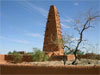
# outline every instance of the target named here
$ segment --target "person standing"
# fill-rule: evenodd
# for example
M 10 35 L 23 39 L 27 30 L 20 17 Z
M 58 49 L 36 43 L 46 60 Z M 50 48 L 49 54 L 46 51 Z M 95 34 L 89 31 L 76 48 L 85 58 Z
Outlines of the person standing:
M 64 66 L 66 63 L 66 56 L 64 52 L 63 58 Z

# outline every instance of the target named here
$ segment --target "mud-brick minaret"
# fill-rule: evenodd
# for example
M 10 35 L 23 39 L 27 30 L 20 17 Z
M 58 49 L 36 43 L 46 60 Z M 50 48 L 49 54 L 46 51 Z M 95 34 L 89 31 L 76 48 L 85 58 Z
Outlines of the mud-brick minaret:
M 44 40 L 43 51 L 50 56 L 53 55 L 63 55 L 64 54 L 63 45 L 61 39 L 62 39 L 61 28 L 60 21 L 56 6 L 52 5 L 51 4 L 48 16 L 48 18 L 46 26 L 45 35 Z

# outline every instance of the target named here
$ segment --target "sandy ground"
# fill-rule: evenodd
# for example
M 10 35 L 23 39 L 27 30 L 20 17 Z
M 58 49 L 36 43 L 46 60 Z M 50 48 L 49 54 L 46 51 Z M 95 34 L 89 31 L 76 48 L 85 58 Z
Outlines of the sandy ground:
M 63 66 L 64 64 L 64 62 L 62 61 L 46 61 L 44 62 L 28 62 L 16 63 L 19 64 L 29 65 L 33 65 L 42 66 L 40 65 L 45 66 Z M 100 67 L 100 60 L 95 60 L 85 59 L 81 59 L 80 62 L 79 60 L 77 65 L 88 66 L 99 65 Z M 0 62 L 0 64 L 14 64 L 9 62 L 4 61 L 2 62 Z M 66 61 L 66 65 L 71 65 L 72 61 Z

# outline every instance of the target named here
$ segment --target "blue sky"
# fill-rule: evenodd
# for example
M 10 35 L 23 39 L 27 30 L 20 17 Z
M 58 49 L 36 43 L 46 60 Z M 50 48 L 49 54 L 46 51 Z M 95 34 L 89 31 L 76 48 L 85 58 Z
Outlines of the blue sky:
M 68 34 L 72 34 L 77 38 L 79 37 L 76 31 L 71 27 L 73 24 L 73 22 L 72 21 L 78 17 L 80 13 L 81 14 L 86 13 L 88 10 L 92 8 L 93 11 L 99 11 L 100 7 L 100 1 L 98 0 L 1 0 L 0 3 L 0 54 L 5 54 L 9 52 L 10 51 L 16 50 L 18 51 L 23 50 L 28 52 L 33 50 L 31 49 L 35 47 L 42 49 L 43 45 L 45 30 L 46 23 L 49 10 L 51 4 L 52 5 L 56 5 L 57 9 L 59 13 L 62 30 L 63 33 L 67 32 Z M 96 23 L 95 28 L 96 29 L 90 29 L 84 33 L 84 39 L 88 39 L 88 42 L 94 45 L 95 44 L 97 43 L 100 44 L 100 23 Z M 100 47 L 99 48 L 100 50 Z

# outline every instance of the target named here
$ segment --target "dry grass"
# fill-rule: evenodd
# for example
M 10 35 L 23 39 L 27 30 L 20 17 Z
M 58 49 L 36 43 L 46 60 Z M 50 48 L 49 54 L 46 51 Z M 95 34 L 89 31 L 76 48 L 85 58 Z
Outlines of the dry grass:
M 64 64 L 64 62 L 62 61 L 47 61 L 43 62 L 28 62 L 16 63 L 18 64 L 31 65 L 44 66 L 63 66 Z M 96 60 L 86 59 L 81 59 L 80 62 L 79 60 L 77 65 L 91 66 L 95 65 L 99 65 L 100 67 L 100 60 Z M 14 63 L 6 62 L 0 62 L 0 64 L 12 64 Z M 72 61 L 66 61 L 66 65 L 71 65 Z
M 16 63 L 18 64 L 31 65 L 44 66 L 63 66 L 64 64 L 64 62 L 62 61 L 47 61 L 43 62 L 28 62 Z M 100 60 L 96 60 L 86 59 L 81 59 L 80 62 L 79 60 L 77 65 L 91 66 L 96 65 L 100 66 Z M 0 62 L 0 64 L 12 64 L 14 63 L 6 62 Z M 66 65 L 71 65 L 72 61 L 66 61 Z

